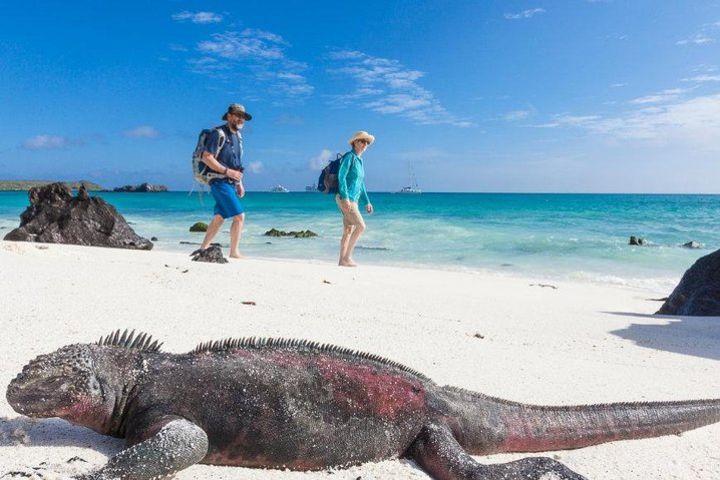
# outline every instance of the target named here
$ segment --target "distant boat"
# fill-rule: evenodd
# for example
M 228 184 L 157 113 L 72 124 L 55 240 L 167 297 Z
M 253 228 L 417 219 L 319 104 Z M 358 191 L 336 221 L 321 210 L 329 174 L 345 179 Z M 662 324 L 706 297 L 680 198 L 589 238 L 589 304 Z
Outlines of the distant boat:
M 305 191 L 308 192 L 317 192 L 317 186 L 315 185 L 308 185 L 305 187 Z
M 288 189 L 283 186 L 279 184 L 270 189 L 270 192 L 281 193 L 288 193 L 289 191 Z
M 413 168 L 412 169 L 412 164 L 409 164 L 410 176 L 411 180 L 410 185 L 402 187 L 397 193 L 412 194 L 421 194 L 422 192 L 417 183 Z
M 422 194 L 422 189 L 418 188 L 417 184 L 413 184 L 415 185 L 402 187 L 398 192 L 398 193 L 411 194 Z

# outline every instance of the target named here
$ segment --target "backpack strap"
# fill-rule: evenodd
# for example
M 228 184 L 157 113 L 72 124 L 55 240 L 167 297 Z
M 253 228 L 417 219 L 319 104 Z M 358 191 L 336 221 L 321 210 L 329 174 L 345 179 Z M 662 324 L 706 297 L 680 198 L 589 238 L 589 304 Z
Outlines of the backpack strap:
M 219 154 L 225 145 L 227 138 L 224 131 L 221 127 L 217 127 L 216 130 L 218 131 L 219 137 L 219 146 L 215 155 L 216 159 Z

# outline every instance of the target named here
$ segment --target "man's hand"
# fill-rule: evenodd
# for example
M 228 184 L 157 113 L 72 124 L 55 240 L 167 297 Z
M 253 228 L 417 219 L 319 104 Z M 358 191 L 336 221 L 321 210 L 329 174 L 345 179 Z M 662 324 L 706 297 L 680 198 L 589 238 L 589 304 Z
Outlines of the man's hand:
M 236 170 L 232 169 L 228 169 L 226 175 L 227 177 L 239 182 L 240 181 L 242 180 L 243 176 L 243 172 Z
M 374 208 L 373 208 L 372 204 L 368 203 L 366 206 L 366 210 L 368 214 L 372 214 L 374 212 Z

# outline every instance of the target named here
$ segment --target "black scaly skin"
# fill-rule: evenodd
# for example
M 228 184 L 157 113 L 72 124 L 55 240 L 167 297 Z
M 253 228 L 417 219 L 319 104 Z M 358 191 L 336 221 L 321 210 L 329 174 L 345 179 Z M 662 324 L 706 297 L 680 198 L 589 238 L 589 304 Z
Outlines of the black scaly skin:
M 300 340 L 240 339 L 206 343 L 187 354 L 163 353 L 148 335 L 117 332 L 95 344 L 73 344 L 31 361 L 7 388 L 7 400 L 17 412 L 33 417 L 59 417 L 102 433 L 127 439 L 128 447 L 95 472 L 78 478 L 97 480 L 128 478 L 139 480 L 168 477 L 194 463 L 302 470 L 320 470 L 403 456 L 415 460 L 432 478 L 442 480 L 539 480 L 543 477 L 564 480 L 585 479 L 553 459 L 532 457 L 504 464 L 482 465 L 469 456 L 506 452 L 531 452 L 578 448 L 604 442 L 672 434 L 720 421 L 720 400 L 544 407 L 511 402 L 456 388 L 439 386 L 414 370 L 376 356 Z

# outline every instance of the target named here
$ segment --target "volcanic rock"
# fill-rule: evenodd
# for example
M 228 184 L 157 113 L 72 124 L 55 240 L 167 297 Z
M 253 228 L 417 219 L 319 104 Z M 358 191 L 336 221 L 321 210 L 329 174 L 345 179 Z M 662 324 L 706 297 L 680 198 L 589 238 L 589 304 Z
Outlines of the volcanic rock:
M 635 236 L 631 236 L 629 240 L 629 245 L 639 246 L 643 246 L 647 245 L 647 241 L 645 239 L 636 237 Z
M 228 261 L 223 255 L 221 248 L 214 245 L 204 250 L 200 249 L 196 250 L 190 254 L 192 261 L 204 262 L 211 263 L 219 263 L 221 264 L 228 263 Z
M 65 184 L 59 182 L 43 186 L 31 188 L 28 193 L 30 205 L 21 215 L 20 226 L 6 234 L 4 240 L 83 245 L 90 246 L 149 250 L 153 248 L 153 243 L 142 237 L 138 236 L 114 207 L 98 197 L 90 197 L 84 187 L 79 188 L 77 196 L 73 198 L 71 189 Z
M 279 237 L 283 237 L 306 238 L 318 236 L 316 233 L 310 230 L 292 231 L 287 232 L 282 230 L 278 230 L 274 228 L 263 233 L 266 236 Z
M 677 286 L 656 314 L 702 316 L 720 316 L 720 250 L 716 251 L 697 260 L 685 273 Z
M 208 228 L 207 224 L 203 222 L 196 222 L 196 223 L 192 225 L 189 229 L 190 232 L 206 232 Z

